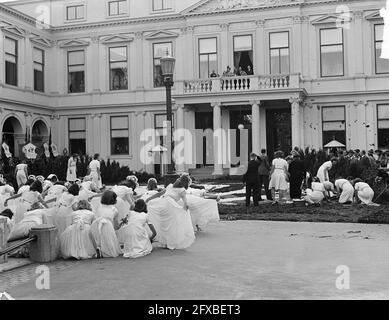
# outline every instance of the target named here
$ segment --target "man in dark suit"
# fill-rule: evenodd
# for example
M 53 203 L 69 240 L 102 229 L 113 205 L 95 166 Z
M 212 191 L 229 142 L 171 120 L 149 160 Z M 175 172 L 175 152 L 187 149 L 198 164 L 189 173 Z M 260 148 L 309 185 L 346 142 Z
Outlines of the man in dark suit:
M 268 200 L 272 200 L 271 191 L 270 193 L 269 186 L 269 177 L 271 169 L 271 168 L 268 157 L 266 154 L 266 149 L 262 149 L 261 151 L 261 155 L 258 157 L 260 161 L 261 162 L 258 170 L 259 176 L 259 183 L 260 193 L 261 191 L 263 186 L 266 193 L 266 196 Z M 261 198 L 260 201 L 262 200 Z
M 258 171 L 260 164 L 260 160 L 258 160 L 258 158 L 256 154 L 252 153 L 250 155 L 250 162 L 249 160 L 247 171 L 243 177 L 243 181 L 246 185 L 246 207 L 250 207 L 250 202 L 251 196 L 253 197 L 254 205 L 254 206 L 258 206 L 259 204 L 260 193 L 259 186 L 259 178 Z

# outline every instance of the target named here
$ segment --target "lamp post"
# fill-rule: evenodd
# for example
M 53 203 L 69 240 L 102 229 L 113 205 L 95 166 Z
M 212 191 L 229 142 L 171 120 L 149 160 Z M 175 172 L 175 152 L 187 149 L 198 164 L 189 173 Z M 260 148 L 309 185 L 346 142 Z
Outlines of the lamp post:
M 171 91 L 174 84 L 173 77 L 176 59 L 169 55 L 169 53 L 167 50 L 166 56 L 160 59 L 160 63 L 162 71 L 162 74 L 166 91 L 166 110 L 167 118 L 168 142 L 168 147 L 169 157 L 167 175 L 172 177 L 175 176 L 175 165 L 173 162 L 173 157 L 172 155 L 174 146 L 173 145 L 172 114 L 172 102 Z

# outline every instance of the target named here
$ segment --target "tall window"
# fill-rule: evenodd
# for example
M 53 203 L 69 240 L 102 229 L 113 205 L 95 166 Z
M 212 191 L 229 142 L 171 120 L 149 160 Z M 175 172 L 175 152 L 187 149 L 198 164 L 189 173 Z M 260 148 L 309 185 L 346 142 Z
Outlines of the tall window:
M 153 63 L 154 69 L 153 67 L 154 73 L 154 87 L 163 87 L 164 85 L 163 80 L 162 71 L 160 63 L 160 59 L 165 56 L 166 56 L 166 54 L 172 55 L 172 46 L 173 48 L 172 42 L 167 42 L 165 43 L 157 43 L 153 44 Z
M 384 24 L 379 24 L 381 25 L 374 25 L 375 56 L 375 69 L 377 74 L 389 73 L 389 60 L 387 59 L 381 59 L 381 54 L 383 42 Z
M 85 52 L 82 50 L 78 51 L 69 51 L 68 54 L 68 93 L 74 93 L 85 92 Z
M 290 61 L 289 54 L 290 56 L 289 41 L 289 32 L 278 32 L 274 33 L 270 33 L 269 37 L 270 39 L 270 74 L 286 74 L 290 72 Z
M 389 105 L 379 105 L 377 106 L 378 122 L 378 148 L 381 149 L 389 149 Z
M 110 74 L 110 90 L 123 90 L 128 89 L 128 73 L 127 50 L 127 46 L 123 47 L 117 47 L 109 48 L 109 52 Z
M 217 60 L 217 38 L 209 38 L 207 39 L 199 39 L 199 70 L 200 78 L 204 79 L 205 78 L 209 78 L 211 73 L 214 72 L 217 74 L 218 69 Z
M 245 35 L 243 36 L 235 36 L 233 40 L 234 46 L 234 66 L 237 70 L 241 72 L 240 74 L 246 73 L 247 74 L 253 74 L 253 43 L 251 35 Z
M 321 77 L 344 76 L 344 57 L 343 50 L 344 52 L 343 43 L 343 28 L 331 28 L 329 29 L 320 29 L 320 43 L 321 65 Z
M 69 21 L 77 20 L 81 20 L 85 18 L 84 7 L 84 5 L 76 5 L 72 6 L 67 6 L 66 11 L 66 19 Z
M 345 106 L 332 106 L 330 107 L 323 107 L 322 111 L 323 131 L 323 146 L 334 140 L 346 145 L 346 137 Z
M 128 116 L 115 116 L 111 118 L 111 155 L 129 155 L 129 121 Z
M 172 0 L 152 0 L 153 2 L 153 11 L 158 11 L 171 10 L 173 8 L 172 5 Z
M 109 16 L 114 16 L 123 15 L 127 13 L 127 0 L 122 0 L 120 1 L 111 1 L 108 3 L 109 11 Z
M 17 41 L 6 37 L 5 40 L 5 78 L 6 84 L 17 86 L 17 75 L 18 55 L 18 45 Z
M 45 64 L 44 57 L 44 51 L 40 49 L 34 47 L 33 51 L 34 71 L 34 89 L 35 91 L 44 92 L 44 62 Z
M 69 128 L 68 133 L 69 131 L 69 150 L 70 154 L 74 153 L 78 153 L 80 155 L 85 155 L 86 153 L 86 119 L 84 118 L 70 118 L 68 124 Z

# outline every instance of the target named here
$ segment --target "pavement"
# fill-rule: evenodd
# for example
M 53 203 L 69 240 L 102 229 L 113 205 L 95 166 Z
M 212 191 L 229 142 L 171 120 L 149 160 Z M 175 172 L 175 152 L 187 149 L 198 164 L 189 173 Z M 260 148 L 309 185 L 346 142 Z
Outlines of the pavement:
M 226 300 L 253 299 L 389 299 L 389 225 L 306 223 L 249 221 L 224 221 L 209 227 L 197 237 L 195 244 L 190 249 L 179 251 L 171 251 L 164 249 L 157 249 L 149 256 L 134 260 L 127 260 L 122 258 L 82 261 L 60 261 L 47 265 L 50 269 L 50 290 L 40 290 L 36 288 L 36 264 L 0 274 L 0 292 L 6 291 L 16 299 L 142 299 L 152 300 L 156 299 L 179 300 L 184 299 L 205 300 L 209 299 Z M 350 276 L 350 289 L 341 290 L 335 286 L 340 275 L 336 273 L 338 266 L 347 266 Z

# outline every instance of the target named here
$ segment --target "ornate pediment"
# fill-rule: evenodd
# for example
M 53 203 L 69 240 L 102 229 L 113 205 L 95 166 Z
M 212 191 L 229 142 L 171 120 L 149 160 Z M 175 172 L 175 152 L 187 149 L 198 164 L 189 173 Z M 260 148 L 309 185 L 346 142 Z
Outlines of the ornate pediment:
M 134 40 L 134 38 L 126 35 L 112 35 L 114 36 L 109 36 L 102 38 L 101 42 L 105 44 L 120 43 L 126 42 L 130 42 Z
M 2 28 L 3 31 L 19 37 L 24 37 L 26 35 L 26 31 L 16 26 L 10 25 Z
M 61 48 L 76 47 L 82 47 L 89 46 L 89 42 L 82 40 L 64 40 L 60 45 Z
M 364 18 L 367 20 L 382 20 L 383 18 L 381 16 L 379 11 L 375 11 L 375 12 L 369 14 Z
M 50 47 L 52 46 L 52 42 L 50 40 L 37 36 L 35 37 L 33 37 L 29 40 L 32 42 L 36 44 L 41 45 L 46 47 Z
M 313 25 L 328 24 L 332 24 L 349 22 L 352 20 L 350 16 L 342 15 L 326 15 L 316 19 L 311 22 Z
M 149 34 L 144 38 L 148 40 L 162 39 L 171 38 L 175 38 L 179 36 L 180 35 L 174 32 L 168 31 L 157 31 Z
M 218 11 L 222 11 L 241 10 L 255 8 L 260 8 L 276 6 L 291 5 L 300 3 L 304 2 L 301 0 L 203 0 L 183 12 L 185 14 L 192 14 L 212 12 Z

